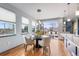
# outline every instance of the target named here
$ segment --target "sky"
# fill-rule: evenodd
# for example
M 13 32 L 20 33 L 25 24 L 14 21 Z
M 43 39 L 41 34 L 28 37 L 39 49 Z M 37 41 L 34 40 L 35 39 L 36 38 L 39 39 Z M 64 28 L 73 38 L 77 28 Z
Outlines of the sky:
M 57 28 L 58 26 L 58 22 L 55 20 L 51 20 L 47 21 L 44 21 L 43 23 L 45 28 L 49 29 L 50 27 Z M 4 24 L 6 24 L 5 27 L 8 28 L 12 28 L 13 27 L 11 23 L 7 22 L 0 21 L 0 29 L 3 29 L 4 28 Z
M 4 29 L 4 23 L 5 25 L 6 23 L 5 28 L 10 28 L 10 30 L 13 26 L 11 23 L 0 21 L 0 29 Z
M 43 21 L 44 27 L 49 29 L 51 27 L 56 28 L 60 25 L 58 25 L 58 21 L 54 20 L 50 20 L 48 21 L 44 21 L 44 23 Z

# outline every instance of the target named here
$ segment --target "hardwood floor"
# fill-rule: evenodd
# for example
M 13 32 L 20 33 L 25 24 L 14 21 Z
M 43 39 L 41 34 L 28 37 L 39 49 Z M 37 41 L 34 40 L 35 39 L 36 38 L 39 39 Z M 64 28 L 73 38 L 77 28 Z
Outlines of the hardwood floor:
M 34 51 L 30 51 L 25 53 L 25 50 L 23 45 L 19 46 L 13 49 L 10 49 L 10 50 L 0 54 L 0 56 L 44 56 L 43 53 L 43 49 L 42 48 L 40 49 L 35 49 Z M 70 56 L 70 54 L 67 49 L 64 48 L 64 42 L 61 40 L 55 39 L 51 39 L 50 45 L 51 49 L 51 54 L 49 55 L 54 56 Z
M 70 56 L 70 55 L 67 49 L 64 48 L 64 42 L 60 40 L 51 40 L 51 55 L 56 56 Z

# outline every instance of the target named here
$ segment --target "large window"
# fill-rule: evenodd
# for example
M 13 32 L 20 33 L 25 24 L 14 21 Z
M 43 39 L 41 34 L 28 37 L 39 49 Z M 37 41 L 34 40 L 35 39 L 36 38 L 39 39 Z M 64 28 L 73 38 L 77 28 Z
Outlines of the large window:
M 60 23 L 56 20 L 50 20 L 48 21 L 44 21 L 43 24 L 44 24 L 44 28 L 50 29 L 51 28 L 58 28 L 59 24 Z
M 0 7 L 0 36 L 6 35 L 9 34 L 15 34 L 16 26 L 15 21 L 16 23 L 16 15 L 12 12 Z
M 14 23 L 7 22 L 3 21 L 0 21 L 0 35 L 5 34 L 14 34 L 15 32 L 15 28 L 16 24 Z
M 28 31 L 29 19 L 25 18 L 26 17 L 22 17 L 22 33 L 27 33 Z
M 32 21 L 32 32 L 35 32 L 36 26 L 36 21 Z

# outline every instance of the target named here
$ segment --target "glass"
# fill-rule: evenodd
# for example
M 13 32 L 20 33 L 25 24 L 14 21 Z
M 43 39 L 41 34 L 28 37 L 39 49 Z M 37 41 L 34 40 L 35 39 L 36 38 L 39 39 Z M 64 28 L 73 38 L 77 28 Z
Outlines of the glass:
M 0 21 L 0 35 L 5 34 L 14 34 L 15 32 L 15 25 L 16 27 L 15 23 L 8 22 L 2 21 Z
M 22 24 L 22 33 L 28 32 L 28 26 L 26 24 Z
M 4 22 L 2 21 L 0 21 L 0 34 L 4 34 Z
M 56 28 L 60 27 L 59 26 L 59 25 L 58 21 L 52 20 L 48 20 L 50 21 L 43 21 L 44 27 L 45 28 L 50 29 L 51 27 Z
M 35 26 L 32 26 L 32 32 L 35 32 Z

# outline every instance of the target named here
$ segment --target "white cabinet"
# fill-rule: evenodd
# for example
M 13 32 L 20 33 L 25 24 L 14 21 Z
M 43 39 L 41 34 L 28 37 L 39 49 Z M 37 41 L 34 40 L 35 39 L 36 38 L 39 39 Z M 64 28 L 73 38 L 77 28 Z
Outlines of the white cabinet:
M 64 47 L 67 48 L 71 55 L 77 55 L 76 50 L 76 46 L 74 42 L 73 41 L 73 35 L 71 34 L 66 34 L 68 35 L 64 36 Z
M 79 47 L 77 47 L 77 56 L 79 56 Z
M 67 40 L 67 48 L 71 54 L 72 55 L 76 55 L 76 47 L 73 42 L 72 42 L 69 40 Z
M 67 48 L 67 40 L 68 39 L 64 38 L 64 47 Z

